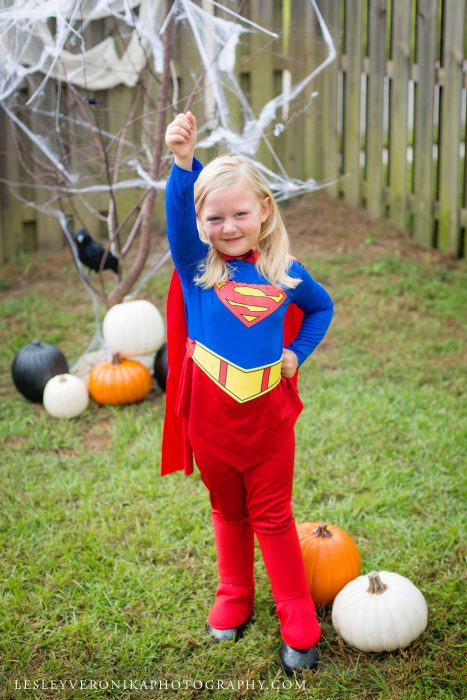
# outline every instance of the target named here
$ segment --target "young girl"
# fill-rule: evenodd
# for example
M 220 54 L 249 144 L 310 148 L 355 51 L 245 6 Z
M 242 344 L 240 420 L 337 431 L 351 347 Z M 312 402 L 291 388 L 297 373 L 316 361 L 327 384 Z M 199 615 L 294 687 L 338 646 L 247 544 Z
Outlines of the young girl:
M 334 306 L 329 295 L 288 252 L 288 238 L 277 205 L 253 164 L 242 156 L 217 157 L 205 169 L 193 156 L 196 143 L 196 121 L 193 113 L 179 114 L 166 129 L 166 142 L 176 158 L 166 189 L 167 231 L 176 271 L 169 292 L 167 311 L 169 368 L 162 454 L 162 475 L 182 468 L 190 474 L 193 454 L 210 496 L 219 578 L 215 601 L 208 615 L 208 630 L 215 640 L 238 639 L 251 619 L 254 597 L 254 534 L 258 539 L 275 601 L 282 639 L 281 663 L 287 673 L 316 666 L 320 628 L 308 587 L 291 504 L 294 461 L 294 424 L 303 406 L 297 391 L 297 369 L 321 341 L 331 321 Z

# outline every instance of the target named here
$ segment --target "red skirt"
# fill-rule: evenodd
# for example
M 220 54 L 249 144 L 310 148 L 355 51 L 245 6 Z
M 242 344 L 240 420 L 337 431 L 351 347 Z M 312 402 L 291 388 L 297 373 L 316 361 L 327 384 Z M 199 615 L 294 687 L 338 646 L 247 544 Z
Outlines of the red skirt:
M 242 471 L 270 457 L 282 442 L 285 436 L 289 436 L 303 407 L 295 381 L 283 377 L 277 387 L 259 397 L 243 403 L 237 401 L 219 387 L 191 358 L 188 351 L 183 366 L 177 404 L 177 414 L 186 420 L 189 438 L 194 437 L 198 446 L 203 444 L 212 452 Z

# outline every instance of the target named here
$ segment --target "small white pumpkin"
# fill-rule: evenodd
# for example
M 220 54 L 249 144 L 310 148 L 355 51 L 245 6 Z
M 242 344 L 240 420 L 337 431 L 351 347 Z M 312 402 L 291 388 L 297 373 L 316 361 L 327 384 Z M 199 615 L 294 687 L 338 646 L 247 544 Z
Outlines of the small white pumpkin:
M 396 573 L 382 571 L 360 576 L 350 582 L 339 592 L 334 601 L 332 611 L 332 623 L 337 633 L 349 644 L 362 651 L 369 652 L 392 651 L 405 648 L 426 630 L 428 615 L 427 606 L 423 594 L 409 579 Z
M 124 357 L 133 358 L 140 355 L 147 355 L 156 352 L 161 346 L 164 340 L 164 322 L 158 309 L 151 302 L 144 300 L 129 300 L 111 307 L 104 318 L 103 327 L 103 333 L 105 341 L 113 354 L 119 354 Z
M 87 408 L 89 401 L 89 396 L 87 388 L 83 381 L 74 375 L 68 374 L 59 374 L 49 380 L 44 389 L 43 400 L 44 406 L 47 412 L 52 416 L 56 418 L 73 418 L 79 415 Z

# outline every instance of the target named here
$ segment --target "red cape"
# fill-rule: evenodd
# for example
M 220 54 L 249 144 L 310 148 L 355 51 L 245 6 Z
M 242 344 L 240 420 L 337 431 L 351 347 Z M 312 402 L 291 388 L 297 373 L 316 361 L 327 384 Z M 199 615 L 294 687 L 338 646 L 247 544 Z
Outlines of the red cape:
M 162 476 L 182 469 L 186 475 L 193 473 L 193 454 L 188 435 L 188 416 L 180 414 L 179 400 L 181 380 L 189 381 L 189 368 L 184 368 L 184 362 L 192 362 L 186 351 L 187 335 L 187 330 L 184 301 L 182 287 L 178 273 L 174 270 L 168 291 L 166 320 L 167 328 L 167 344 L 168 370 L 166 390 L 166 406 L 162 442 L 161 471 Z M 287 310 L 284 321 L 284 347 L 290 345 L 295 338 L 302 323 L 303 313 L 295 304 L 290 304 Z M 298 379 L 298 369 L 291 381 L 296 383 Z

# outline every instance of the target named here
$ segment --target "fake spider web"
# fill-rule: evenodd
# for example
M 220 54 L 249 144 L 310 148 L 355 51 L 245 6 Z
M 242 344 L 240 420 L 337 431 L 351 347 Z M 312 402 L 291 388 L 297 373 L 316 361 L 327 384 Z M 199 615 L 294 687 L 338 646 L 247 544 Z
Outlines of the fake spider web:
M 247 34 L 265 39 L 264 50 L 281 51 L 279 34 L 242 16 L 234 10 L 238 3 L 202 0 L 201 6 L 189 0 L 175 0 L 167 16 L 164 0 L 0 0 L 0 105 L 23 146 L 37 154 L 35 165 L 23 168 L 28 175 L 19 183 L 7 182 L 16 196 L 35 208 L 57 218 L 73 252 L 75 262 L 95 307 L 96 333 L 86 352 L 95 347 L 102 347 L 98 297 L 83 273 L 63 204 L 73 198 L 110 228 L 115 193 L 128 192 L 129 196 L 165 188 L 165 176 L 155 179 L 151 174 L 152 133 L 156 103 L 149 97 L 163 71 L 163 42 L 170 20 L 189 37 L 192 52 L 198 58 L 188 70 L 197 94 L 198 148 L 220 148 L 224 151 L 245 155 L 253 160 L 279 202 L 324 186 L 311 178 L 303 180 L 288 176 L 274 142 L 308 108 L 315 95 L 311 82 L 336 56 L 334 44 L 315 0 L 308 0 L 320 30 L 326 57 L 310 72 L 283 83 L 281 93 L 254 111 L 235 76 L 239 46 Z M 139 106 L 146 116 L 139 118 L 131 104 L 118 125 L 106 105 L 106 92 L 121 86 L 140 90 Z M 135 295 L 169 256 L 167 249 L 138 280 L 131 292 Z M 172 60 L 172 101 L 174 115 L 184 108 Z M 109 36 L 96 38 L 97 19 L 106 24 Z M 107 214 L 99 210 L 95 197 L 108 197 Z M 257 152 L 268 153 L 270 168 L 261 160 Z M 114 161 L 110 169 L 107 154 L 113 153 Z M 37 175 L 39 161 L 41 174 Z

